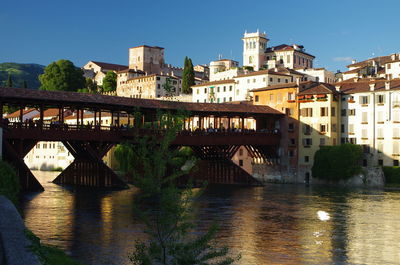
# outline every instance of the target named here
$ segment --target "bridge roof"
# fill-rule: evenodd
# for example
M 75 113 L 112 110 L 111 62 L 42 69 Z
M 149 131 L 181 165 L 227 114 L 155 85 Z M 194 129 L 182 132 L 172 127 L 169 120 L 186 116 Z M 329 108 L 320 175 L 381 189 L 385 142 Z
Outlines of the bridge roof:
M 156 100 L 152 99 L 142 99 L 123 97 L 94 94 L 59 91 L 48 91 L 17 88 L 8 88 L 0 87 L 0 101 L 4 104 L 15 104 L 27 106 L 41 105 L 43 104 L 46 108 L 51 107 L 65 107 L 91 109 L 99 109 L 109 111 L 132 111 L 136 108 L 148 111 L 154 111 L 158 109 L 163 110 L 178 110 L 180 109 L 190 111 L 192 115 L 222 115 L 235 116 L 233 115 L 252 117 L 250 116 L 279 115 L 284 114 L 268 106 L 241 104 L 202 103 L 194 103 Z

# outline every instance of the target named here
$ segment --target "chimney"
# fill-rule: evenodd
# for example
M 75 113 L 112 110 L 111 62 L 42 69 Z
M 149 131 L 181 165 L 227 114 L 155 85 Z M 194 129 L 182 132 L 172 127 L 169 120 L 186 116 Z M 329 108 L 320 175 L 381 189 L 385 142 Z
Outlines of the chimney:
M 371 83 L 370 85 L 369 83 L 370 91 L 374 91 L 375 90 L 375 86 L 376 84 L 375 83 Z
M 390 81 L 385 81 L 385 90 L 390 90 Z
M 335 87 L 336 91 L 340 92 L 341 86 L 340 85 L 336 85 Z
M 391 57 L 392 62 L 393 61 L 396 60 L 396 54 L 392 54 Z
M 352 61 L 352 64 L 355 64 L 357 62 L 354 58 Z

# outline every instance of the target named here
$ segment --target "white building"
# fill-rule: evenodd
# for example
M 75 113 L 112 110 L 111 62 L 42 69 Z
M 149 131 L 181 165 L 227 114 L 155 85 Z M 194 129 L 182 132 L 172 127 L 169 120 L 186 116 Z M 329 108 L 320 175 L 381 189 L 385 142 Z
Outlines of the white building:
M 267 45 L 268 40 L 265 33 L 261 33 L 258 31 L 254 33 L 249 33 L 245 32 L 243 39 L 242 37 L 243 43 L 243 66 L 248 66 L 253 67 L 254 70 L 257 71 L 264 65 L 265 61 L 265 52 Z
M 399 166 L 400 154 L 400 79 L 393 80 L 380 80 L 370 81 L 344 82 L 336 84 L 336 88 L 343 93 L 341 101 L 341 143 L 348 142 L 364 146 L 365 157 L 363 162 L 364 166 Z
M 329 71 L 324 68 L 296 68 L 295 70 L 306 75 L 303 77 L 303 81 L 311 81 L 327 83 L 332 84 L 335 82 L 335 75 L 333 72 Z
M 91 79 L 97 83 L 97 85 L 102 85 L 103 79 L 108 71 L 112 71 L 116 73 L 119 71 L 127 69 L 128 67 L 124 65 L 114 64 L 101 62 L 93 61 L 89 61 L 89 62 L 85 64 L 82 68 L 84 72 L 84 77 L 90 78 Z
M 215 81 L 204 83 L 198 85 L 192 86 L 193 93 L 192 102 L 208 102 L 221 103 L 235 101 L 251 100 L 252 96 L 251 90 L 259 88 L 263 88 L 271 85 L 278 84 L 290 83 L 302 78 L 304 75 L 291 69 L 282 68 L 278 69 L 263 70 L 240 75 L 237 76 L 230 79 Z
M 210 81 L 214 81 L 231 79 L 236 76 L 240 74 L 244 73 L 242 69 L 239 68 L 239 62 L 233 60 L 227 59 L 221 59 L 219 60 L 210 62 Z

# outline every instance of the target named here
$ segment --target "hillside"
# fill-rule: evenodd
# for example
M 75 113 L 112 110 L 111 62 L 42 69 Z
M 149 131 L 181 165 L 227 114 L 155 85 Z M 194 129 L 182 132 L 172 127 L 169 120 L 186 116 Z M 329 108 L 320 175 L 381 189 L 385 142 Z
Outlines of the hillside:
M 13 82 L 13 87 L 23 87 L 23 82 L 26 81 L 28 88 L 37 89 L 40 85 L 38 78 L 39 75 L 43 73 L 45 66 L 37 64 L 30 64 L 8 63 L 0 63 L 0 86 L 5 86 L 9 74 L 11 74 Z

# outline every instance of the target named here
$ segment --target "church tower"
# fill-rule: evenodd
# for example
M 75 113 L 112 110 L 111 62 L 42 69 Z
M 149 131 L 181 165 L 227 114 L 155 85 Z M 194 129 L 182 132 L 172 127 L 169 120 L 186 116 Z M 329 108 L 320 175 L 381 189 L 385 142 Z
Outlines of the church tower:
M 266 37 L 266 33 L 260 33 L 257 29 L 257 32 L 253 33 L 249 33 L 245 32 L 243 39 L 242 37 L 243 43 L 243 66 L 252 66 L 256 72 L 264 65 L 265 59 L 265 51 L 267 44 L 268 40 Z

